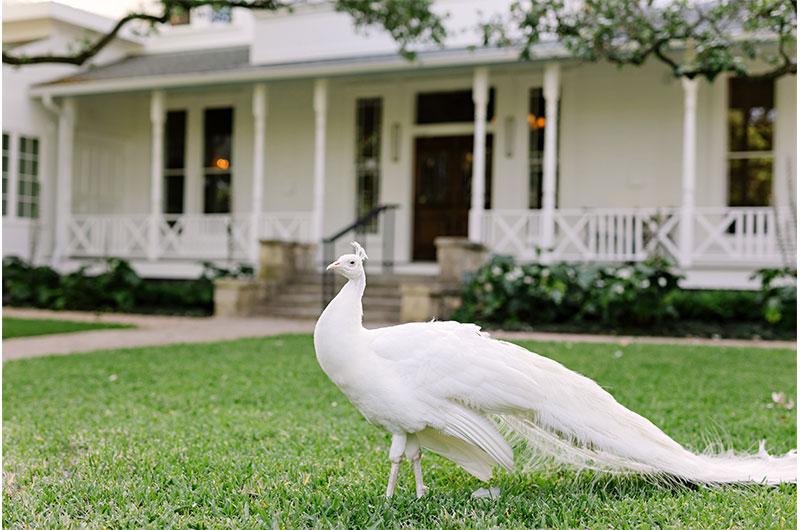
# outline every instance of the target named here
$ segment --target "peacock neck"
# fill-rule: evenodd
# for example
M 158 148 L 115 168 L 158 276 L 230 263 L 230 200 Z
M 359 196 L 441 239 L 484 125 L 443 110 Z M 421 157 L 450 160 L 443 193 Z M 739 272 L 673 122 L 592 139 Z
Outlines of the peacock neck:
M 362 323 L 363 317 L 362 298 L 366 285 L 366 280 L 363 275 L 348 281 L 324 311 L 325 320 L 329 320 L 332 325 L 341 330 L 359 330 L 363 329 Z

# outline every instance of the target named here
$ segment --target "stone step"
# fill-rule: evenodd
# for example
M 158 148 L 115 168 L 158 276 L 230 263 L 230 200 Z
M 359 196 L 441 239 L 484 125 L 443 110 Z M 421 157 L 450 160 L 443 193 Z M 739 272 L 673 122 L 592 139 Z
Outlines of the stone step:
M 256 309 L 256 314 L 303 320 L 317 320 L 322 312 L 320 306 L 283 306 L 259 305 Z M 364 315 L 364 320 L 370 322 L 393 323 L 399 322 L 399 311 L 374 310 L 369 311 L 365 310 Z
M 365 297 L 387 297 L 385 298 L 395 297 L 399 298 L 401 293 L 399 286 L 372 286 L 368 285 L 365 291 Z M 285 286 L 284 292 L 313 295 L 321 298 L 322 288 L 321 284 L 298 284 L 290 283 Z M 342 287 L 336 284 L 334 291 L 336 294 Z
M 304 292 L 298 292 L 293 290 L 284 292 L 276 295 L 265 300 L 265 305 L 272 306 L 282 305 L 287 306 L 314 306 L 321 307 L 321 292 L 310 293 Z M 395 309 L 399 310 L 401 305 L 401 301 L 399 296 L 390 297 L 378 296 L 369 296 L 365 295 L 362 302 L 365 309 L 378 308 Z

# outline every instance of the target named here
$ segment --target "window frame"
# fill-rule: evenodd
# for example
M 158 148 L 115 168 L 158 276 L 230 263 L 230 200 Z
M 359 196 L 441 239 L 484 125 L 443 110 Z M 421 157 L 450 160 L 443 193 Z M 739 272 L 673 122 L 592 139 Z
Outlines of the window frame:
M 384 138 L 384 98 L 380 96 L 365 96 L 355 98 L 354 150 L 355 198 L 355 215 L 357 219 L 366 214 L 380 204 L 381 187 Z M 362 139 L 360 136 L 362 127 L 360 111 L 368 104 L 376 104 L 376 115 L 373 119 L 373 125 L 375 138 L 372 157 L 363 157 L 360 148 Z M 362 199 L 362 194 L 365 190 L 363 185 L 368 175 L 374 179 L 372 204 L 367 208 L 361 208 L 366 204 Z M 376 233 L 378 229 L 377 217 L 364 226 L 367 233 Z
M 725 166 L 725 204 L 729 207 L 767 207 L 772 205 L 774 197 L 775 171 L 776 130 L 777 113 L 775 87 L 774 80 L 764 81 L 771 85 L 771 95 L 769 103 L 771 107 L 760 106 L 752 104 L 746 107 L 738 106 L 732 106 L 733 92 L 732 84 L 747 82 L 733 77 L 728 77 L 726 81 L 726 101 L 724 110 Z M 731 140 L 732 136 L 731 122 L 732 112 L 736 110 L 749 109 L 765 108 L 771 127 L 770 136 L 771 150 L 734 150 Z M 734 201 L 732 196 L 734 184 L 740 187 L 746 186 L 752 178 L 752 173 L 746 181 L 740 180 L 734 183 L 734 176 L 732 172 L 732 166 L 743 161 L 751 161 L 755 162 L 768 160 L 770 164 L 768 187 L 765 204 L 732 204 L 736 202 L 749 202 L 750 197 L 741 197 L 740 200 Z M 749 122 L 742 124 L 746 136 Z

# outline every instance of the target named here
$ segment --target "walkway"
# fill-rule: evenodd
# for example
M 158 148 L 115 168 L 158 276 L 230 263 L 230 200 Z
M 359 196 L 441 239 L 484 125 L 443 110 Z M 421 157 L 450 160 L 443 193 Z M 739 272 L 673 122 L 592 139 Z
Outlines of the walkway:
M 48 355 L 86 352 L 101 349 L 116 349 L 167 344 L 213 342 L 249 337 L 271 336 L 288 333 L 312 333 L 315 321 L 257 317 L 249 318 L 185 317 L 121 314 L 116 313 L 60 312 L 32 309 L 3 308 L 3 315 L 9 317 L 101 322 L 126 323 L 138 326 L 132 329 L 113 329 L 17 338 L 2 341 L 2 361 Z M 515 340 L 609 343 L 624 345 L 635 343 L 705 345 L 796 349 L 796 341 L 778 341 L 621 336 L 499 331 L 491 331 L 493 337 Z

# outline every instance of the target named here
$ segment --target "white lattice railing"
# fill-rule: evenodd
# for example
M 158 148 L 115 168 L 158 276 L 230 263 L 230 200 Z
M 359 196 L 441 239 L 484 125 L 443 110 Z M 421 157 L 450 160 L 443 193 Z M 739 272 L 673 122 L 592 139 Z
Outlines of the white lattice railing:
M 224 214 L 199 214 L 195 215 L 164 215 L 159 224 L 158 257 L 202 259 L 246 259 L 251 246 L 251 235 L 252 219 L 247 216 L 235 216 Z
M 682 249 L 680 239 L 681 210 L 677 208 L 647 209 L 620 209 L 556 209 L 553 216 L 553 243 L 547 254 L 552 261 L 642 261 L 654 255 L 661 255 L 680 261 Z M 788 208 L 728 208 L 695 208 L 692 217 L 692 239 L 689 261 L 693 263 L 754 263 L 779 266 L 796 254 L 796 234 L 794 218 Z M 533 260 L 546 249 L 542 248 L 544 221 L 544 213 L 540 210 L 491 210 L 485 212 L 482 222 L 482 237 L 493 252 L 513 255 L 523 260 Z
M 307 243 L 311 241 L 311 212 L 274 212 L 261 215 L 260 219 L 259 234 L 259 239 L 270 239 L 288 241 L 294 241 Z
M 254 217 L 248 214 L 203 214 L 161 215 L 154 219 L 148 214 L 73 215 L 67 220 L 68 232 L 67 255 L 74 257 L 117 257 L 128 258 L 212 260 L 227 259 L 246 260 L 251 258 L 258 239 L 275 239 L 306 242 L 310 240 L 311 213 L 306 212 L 264 213 L 257 221 L 257 232 L 253 231 Z
M 67 255 L 78 256 L 109 256 L 133 258 L 146 257 L 148 251 L 150 227 L 150 217 L 146 215 L 73 215 L 67 221 Z
M 796 230 L 794 217 L 788 208 L 750 207 L 730 208 L 699 208 L 695 210 L 694 221 L 694 241 L 692 257 L 695 262 L 728 262 L 732 261 L 765 263 L 772 262 L 792 261 L 796 253 Z
M 523 260 L 531 260 L 536 258 L 537 251 L 540 247 L 541 223 L 542 215 L 540 210 L 486 210 L 482 219 L 482 241 L 487 242 L 494 253 L 506 255 L 512 255 Z

